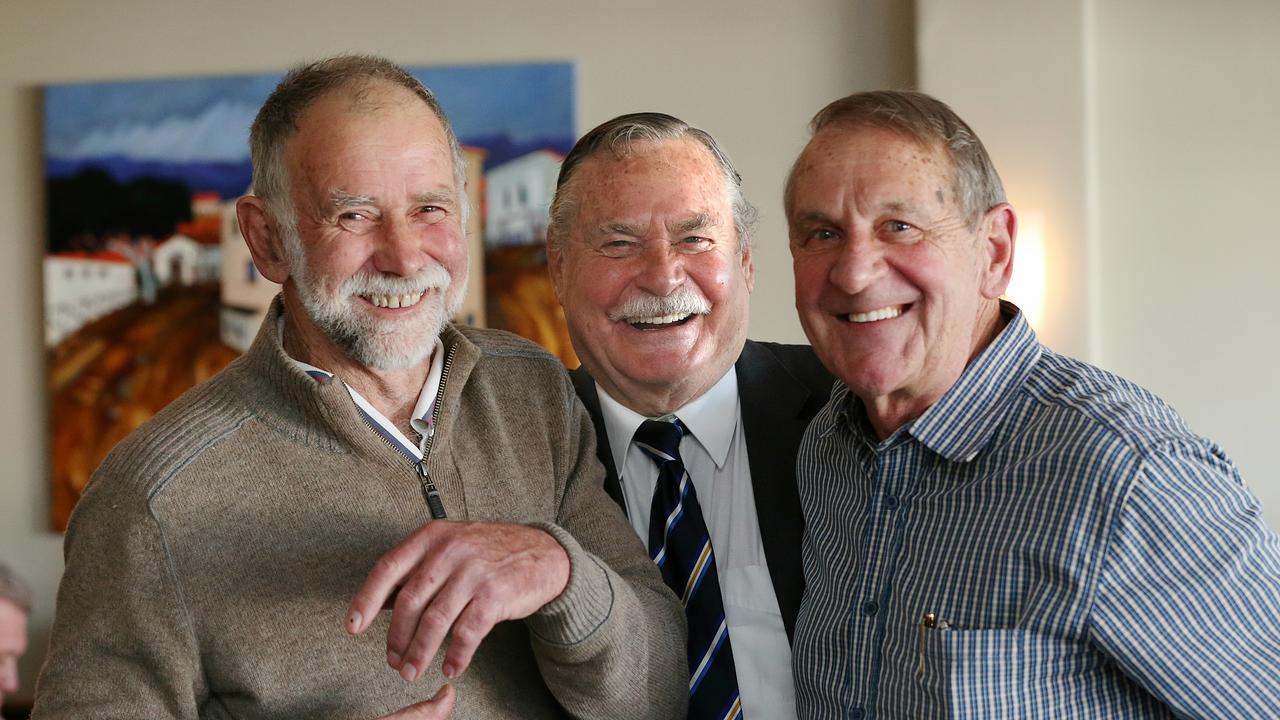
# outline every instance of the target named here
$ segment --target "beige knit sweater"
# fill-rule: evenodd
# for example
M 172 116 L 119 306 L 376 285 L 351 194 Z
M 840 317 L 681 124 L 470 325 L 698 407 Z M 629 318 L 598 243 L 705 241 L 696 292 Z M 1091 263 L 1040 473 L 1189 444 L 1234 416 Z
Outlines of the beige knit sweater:
M 104 718 L 373 718 L 431 696 L 441 683 L 440 656 L 419 681 L 408 685 L 385 662 L 385 639 L 390 613 L 383 611 L 366 634 L 353 638 L 344 631 L 344 612 L 375 559 L 430 518 L 410 462 L 367 427 L 340 381 L 319 384 L 289 363 L 276 337 L 277 302 L 249 352 L 211 380 L 189 391 L 119 445 L 99 469 L 71 519 L 65 542 L 66 571 L 60 587 L 49 656 L 38 681 L 34 716 L 37 720 Z M 526 621 L 499 624 L 482 644 L 470 668 L 458 681 L 454 718 L 683 718 L 687 681 L 682 613 L 626 521 L 602 489 L 592 427 L 558 361 L 526 341 L 501 332 L 450 327 L 442 339 L 457 350 L 445 391 L 429 465 L 451 519 L 538 523 L 564 544 L 572 564 L 566 592 Z

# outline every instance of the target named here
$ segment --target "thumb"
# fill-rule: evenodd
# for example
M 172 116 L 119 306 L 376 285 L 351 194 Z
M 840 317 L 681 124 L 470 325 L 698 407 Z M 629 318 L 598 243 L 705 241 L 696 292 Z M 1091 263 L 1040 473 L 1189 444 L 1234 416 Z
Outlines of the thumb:
M 390 715 L 385 716 L 378 720 L 444 720 L 448 718 L 454 706 L 456 695 L 452 685 L 446 684 L 430 700 L 415 704 Z

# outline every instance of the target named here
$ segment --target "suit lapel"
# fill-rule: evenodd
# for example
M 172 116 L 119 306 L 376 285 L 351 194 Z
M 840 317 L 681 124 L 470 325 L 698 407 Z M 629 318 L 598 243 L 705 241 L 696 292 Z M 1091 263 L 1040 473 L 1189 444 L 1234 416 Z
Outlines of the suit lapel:
M 606 470 L 604 488 L 611 498 L 626 512 L 626 506 L 610 446 L 595 382 L 591 375 L 584 368 L 580 367 L 569 372 L 575 389 L 589 414 L 596 432 L 597 446 L 597 455 Z
M 768 567 L 788 636 L 792 639 L 803 588 L 801 557 L 803 523 L 795 475 L 795 455 L 809 419 L 802 415 L 811 391 L 792 375 L 771 353 L 758 344 L 748 341 L 736 365 L 744 430 L 747 444 L 754 498 Z

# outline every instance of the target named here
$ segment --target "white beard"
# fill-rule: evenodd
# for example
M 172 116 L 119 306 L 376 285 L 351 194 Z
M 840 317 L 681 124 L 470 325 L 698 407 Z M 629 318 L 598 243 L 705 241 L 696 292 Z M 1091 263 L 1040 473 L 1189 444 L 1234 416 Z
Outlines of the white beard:
M 335 292 L 313 283 L 306 268 L 305 251 L 296 232 L 286 228 L 284 237 L 291 276 L 306 312 L 329 340 L 355 360 L 368 367 L 384 370 L 404 369 L 417 365 L 430 356 L 440 331 L 458 310 L 465 295 L 465 279 L 457 287 L 445 266 L 434 263 L 413 277 L 364 274 L 351 276 Z M 367 312 L 360 297 L 374 294 L 397 295 L 414 295 L 423 294 L 414 316 L 399 320 L 388 320 Z

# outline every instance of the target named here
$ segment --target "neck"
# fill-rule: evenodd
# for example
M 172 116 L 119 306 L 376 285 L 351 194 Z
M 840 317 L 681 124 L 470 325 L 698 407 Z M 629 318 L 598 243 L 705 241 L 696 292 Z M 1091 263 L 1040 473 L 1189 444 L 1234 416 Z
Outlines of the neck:
M 713 379 L 710 383 L 702 384 L 679 383 L 671 385 L 649 386 L 635 383 L 619 384 L 608 383 L 607 379 L 599 380 L 602 389 L 621 405 L 645 417 L 654 418 L 674 413 L 678 410 L 704 394 L 720 380 L 722 374 Z
M 412 412 L 430 370 L 431 356 L 417 365 L 408 368 L 391 370 L 371 368 L 355 360 L 330 340 L 310 319 L 305 310 L 291 293 L 286 292 L 282 343 L 285 351 L 292 358 L 332 373 L 361 395 L 375 408 L 399 428 L 409 427 Z
M 1006 324 L 1001 314 L 998 300 L 981 305 L 970 341 L 967 356 L 957 356 L 957 361 L 944 364 L 945 370 L 935 383 L 922 391 L 917 388 L 905 388 L 899 391 L 880 396 L 861 398 L 869 421 L 879 440 L 885 440 L 904 425 L 921 416 L 947 392 L 958 380 L 970 363 L 995 340 Z

